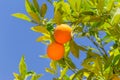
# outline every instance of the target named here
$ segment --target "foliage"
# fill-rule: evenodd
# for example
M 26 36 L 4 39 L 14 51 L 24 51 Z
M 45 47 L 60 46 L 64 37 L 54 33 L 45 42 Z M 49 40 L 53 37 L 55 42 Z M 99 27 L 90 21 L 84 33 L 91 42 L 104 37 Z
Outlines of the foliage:
M 23 55 L 22 57 L 19 64 L 19 73 L 21 74 L 13 73 L 15 78 L 13 79 L 16 80 L 26 80 L 30 75 L 31 77 L 31 79 L 29 80 L 37 80 L 43 75 L 41 74 L 37 74 L 33 71 L 28 71 L 27 68 L 25 61 L 25 59 Z
M 36 32 L 38 32 L 44 34 L 35 40 L 38 42 L 46 43 L 48 44 L 54 41 L 53 33 L 54 33 L 55 26 L 61 24 L 67 24 L 71 26 L 72 30 L 72 39 L 68 42 L 64 44 L 65 49 L 65 53 L 63 58 L 60 60 L 54 61 L 56 60 L 51 60 L 50 64 L 50 68 L 46 68 L 46 72 L 48 72 L 52 74 L 57 75 L 59 66 L 61 69 L 60 76 L 56 78 L 53 78 L 53 80 L 80 80 L 84 79 L 91 80 L 119 80 L 120 74 L 120 22 L 120 1 L 118 0 L 64 0 L 48 0 L 48 1 L 54 8 L 54 16 L 50 20 L 46 18 L 47 9 L 47 5 L 44 3 L 40 6 L 37 1 L 38 0 L 33 0 L 33 2 L 28 1 L 30 0 L 25 0 L 25 5 L 28 16 L 24 14 L 20 13 L 16 13 L 12 15 L 12 16 L 31 22 L 35 24 L 36 25 L 30 29 Z M 23 56 L 20 62 L 19 69 L 20 75 L 15 73 L 14 72 L 15 80 L 25 80 L 29 73 L 32 77 L 31 80 L 38 80 L 39 77 L 41 77 L 41 73 L 40 75 L 33 72 L 32 73 L 27 71 L 26 65 L 24 61 L 24 57 Z M 86 54 L 86 58 L 83 60 L 81 65 L 79 65 L 83 67 L 82 69 L 77 68 L 77 67 L 69 56 L 72 53 L 74 57 L 79 59 L 81 54 L 80 51 L 81 51 L 85 52 L 82 54 Z M 86 38 L 90 40 L 91 42 L 95 47 L 83 45 L 81 45 L 75 42 L 75 39 L 80 39 L 82 38 Z M 105 47 L 108 44 L 112 42 L 113 44 L 110 49 L 111 50 L 106 50 Z M 73 71 L 73 74 L 69 76 L 68 77 L 67 73 L 69 70 Z M 101 34 L 105 35 L 101 37 Z M 88 44 L 90 43 L 85 43 Z

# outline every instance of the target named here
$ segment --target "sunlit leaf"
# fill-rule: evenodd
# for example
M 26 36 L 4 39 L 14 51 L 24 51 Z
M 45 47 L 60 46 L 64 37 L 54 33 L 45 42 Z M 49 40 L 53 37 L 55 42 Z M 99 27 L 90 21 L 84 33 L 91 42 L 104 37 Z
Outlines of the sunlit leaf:
M 31 78 L 31 80 L 37 80 L 43 76 L 42 74 L 38 74 L 34 73 Z
M 31 20 L 29 17 L 24 14 L 20 13 L 16 13 L 11 15 L 17 18 L 25 20 L 30 22 Z
M 51 73 L 51 74 L 55 74 L 56 73 L 55 70 L 54 70 L 50 68 L 46 68 L 45 71 Z
M 48 58 L 47 54 L 43 55 L 40 55 L 40 58 Z
M 38 42 L 45 41 L 49 41 L 50 40 L 50 36 L 46 35 L 44 35 L 39 37 L 35 40 Z
M 87 69 L 92 72 L 98 75 L 100 74 L 101 66 L 102 62 L 101 64 L 100 59 L 98 56 L 95 60 L 95 58 L 88 58 L 83 61 L 82 66 L 86 69 Z
M 78 13 L 80 11 L 81 7 L 82 0 L 76 0 L 77 2 L 76 1 L 76 6 Z
M 80 11 L 81 6 L 80 8 L 82 0 L 68 0 L 68 1 L 70 4 L 71 8 L 75 11 Z
M 31 12 L 36 12 L 36 11 L 34 7 L 30 1 L 29 0 L 25 0 L 25 7 L 28 14 Z
M 66 74 L 63 78 L 63 80 L 70 80 L 68 75 Z
M 92 18 L 89 16 L 85 16 L 84 18 L 83 16 L 82 22 L 87 22 Z
M 102 13 L 102 12 L 104 9 L 104 1 L 106 0 L 98 0 L 97 8 L 100 13 Z
M 118 48 L 115 48 L 117 49 L 113 49 L 110 53 L 110 56 L 114 55 L 115 56 L 119 55 L 120 53 Z
M 20 78 L 19 74 L 15 73 L 13 73 L 15 80 L 20 80 Z
M 113 26 L 111 27 L 113 27 L 117 24 L 119 23 L 120 19 L 120 9 L 118 8 L 115 13 L 113 17 L 111 22 Z
M 47 11 L 47 6 L 44 2 L 44 4 L 42 4 L 40 11 L 42 17 L 44 17 Z
M 50 67 L 55 70 L 57 70 L 57 62 L 52 60 L 50 63 Z
M 64 45 L 65 48 L 65 52 L 64 57 L 68 57 L 70 52 L 70 47 L 69 42 Z
M 108 4 L 107 5 L 107 10 L 108 12 L 111 11 L 111 10 L 114 5 L 114 0 L 109 0 Z
M 19 71 L 20 73 L 23 77 L 24 79 L 27 72 L 27 68 L 24 57 L 23 55 L 22 57 L 19 64 Z
M 67 74 L 68 68 L 68 66 L 67 66 L 62 70 L 61 71 L 60 77 L 61 79 Z
M 26 11 L 29 12 L 27 13 L 32 12 L 31 6 L 29 0 L 25 0 L 25 5 Z
M 50 34 L 48 30 L 44 27 L 40 26 L 35 26 L 30 29 L 36 32 L 37 32 L 48 35 Z

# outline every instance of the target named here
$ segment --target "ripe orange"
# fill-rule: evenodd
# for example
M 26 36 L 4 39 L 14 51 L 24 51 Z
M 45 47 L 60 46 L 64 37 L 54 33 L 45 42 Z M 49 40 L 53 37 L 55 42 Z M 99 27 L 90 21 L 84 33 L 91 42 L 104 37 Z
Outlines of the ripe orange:
M 67 42 L 71 39 L 71 34 L 72 30 L 70 26 L 66 24 L 60 24 L 62 25 L 57 25 L 54 31 L 54 37 L 57 42 L 63 44 Z
M 47 50 L 47 54 L 50 59 L 55 60 L 60 60 L 64 55 L 64 45 L 62 44 L 56 43 L 58 42 L 54 42 L 50 44 L 49 43 Z
M 112 79 L 113 80 L 120 80 L 120 78 L 116 75 L 114 75 Z

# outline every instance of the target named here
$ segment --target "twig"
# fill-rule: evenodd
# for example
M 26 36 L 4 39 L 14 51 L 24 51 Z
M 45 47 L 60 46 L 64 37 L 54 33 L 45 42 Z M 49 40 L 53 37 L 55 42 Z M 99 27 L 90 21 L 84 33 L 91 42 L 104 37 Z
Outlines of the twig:
M 96 47 L 98 49 L 101 55 L 103 55 L 103 56 L 107 60 L 106 56 L 107 56 L 106 51 L 104 50 L 104 48 L 99 45 L 98 45 L 98 43 L 95 42 L 92 38 L 90 38 L 90 36 L 87 36 L 87 37 Z M 105 53 L 105 56 L 104 56 L 103 52 Z M 101 50 L 103 50 L 101 51 Z M 102 52 L 102 51 L 104 51 Z

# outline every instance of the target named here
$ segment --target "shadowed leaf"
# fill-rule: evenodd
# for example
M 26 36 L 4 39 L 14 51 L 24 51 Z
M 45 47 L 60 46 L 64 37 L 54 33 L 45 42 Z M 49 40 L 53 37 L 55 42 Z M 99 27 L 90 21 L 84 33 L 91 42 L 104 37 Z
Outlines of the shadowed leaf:
M 40 11 L 42 17 L 44 17 L 47 11 L 47 6 L 44 2 L 44 4 L 42 4 Z
M 77 58 L 79 58 L 79 49 L 78 45 L 73 41 L 75 40 L 71 40 L 70 43 L 70 49 L 74 57 L 75 56 Z
M 40 19 L 38 15 L 36 14 L 38 13 L 30 12 L 29 13 L 29 14 L 33 20 L 39 24 L 40 23 Z
M 37 1 L 38 0 L 33 0 L 34 7 L 35 7 L 38 12 L 39 12 L 39 5 Z

